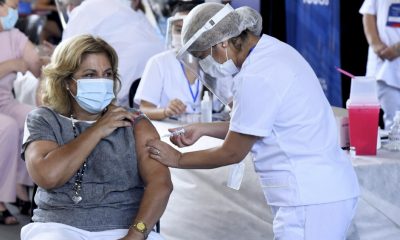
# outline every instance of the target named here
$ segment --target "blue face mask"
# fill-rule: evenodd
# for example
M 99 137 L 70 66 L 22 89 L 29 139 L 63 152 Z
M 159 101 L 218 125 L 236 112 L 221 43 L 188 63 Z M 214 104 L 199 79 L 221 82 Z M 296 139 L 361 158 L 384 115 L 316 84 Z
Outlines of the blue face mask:
M 76 96 L 71 95 L 73 96 L 81 108 L 90 113 L 95 114 L 99 113 L 105 109 L 111 102 L 115 97 L 114 93 L 113 88 L 114 81 L 109 79 L 101 78 L 95 79 L 80 79 L 76 80 L 74 79 L 77 83 L 77 92 Z
M 13 8 L 9 7 L 7 16 L 1 17 L 0 16 L 0 21 L 3 29 L 6 30 L 11 30 L 15 25 L 18 19 L 18 10 Z

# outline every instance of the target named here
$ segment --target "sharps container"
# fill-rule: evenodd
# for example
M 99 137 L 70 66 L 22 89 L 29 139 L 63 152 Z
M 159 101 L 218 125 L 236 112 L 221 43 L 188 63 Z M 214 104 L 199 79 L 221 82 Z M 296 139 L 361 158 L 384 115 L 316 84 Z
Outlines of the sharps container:
M 380 106 L 377 96 L 376 81 L 374 77 L 353 77 L 351 84 L 350 97 L 346 104 L 349 112 L 349 130 L 350 146 L 355 148 L 356 155 L 376 155 L 379 114 Z

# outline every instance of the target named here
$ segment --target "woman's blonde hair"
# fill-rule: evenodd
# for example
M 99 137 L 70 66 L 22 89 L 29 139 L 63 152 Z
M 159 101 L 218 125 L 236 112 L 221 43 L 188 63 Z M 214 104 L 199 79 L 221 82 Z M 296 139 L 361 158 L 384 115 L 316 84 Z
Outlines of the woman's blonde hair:
M 43 70 L 44 81 L 42 101 L 44 105 L 48 106 L 63 115 L 67 116 L 72 113 L 71 95 L 68 89 L 68 84 L 72 79 L 73 74 L 78 70 L 82 62 L 83 58 L 89 54 L 105 53 L 110 62 L 113 74 L 114 84 L 114 94 L 117 95 L 121 85 L 118 73 L 118 59 L 117 54 L 113 48 L 110 45 L 100 38 L 89 35 L 81 35 L 64 41 L 57 46 L 51 58 L 50 62 Z

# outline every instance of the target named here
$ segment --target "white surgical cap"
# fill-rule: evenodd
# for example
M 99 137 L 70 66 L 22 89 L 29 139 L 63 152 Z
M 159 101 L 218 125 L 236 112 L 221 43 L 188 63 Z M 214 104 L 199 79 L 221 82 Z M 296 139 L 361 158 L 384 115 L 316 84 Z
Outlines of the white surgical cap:
M 213 27 L 199 36 L 190 47 L 186 50 L 190 52 L 195 51 L 204 51 L 217 44 L 230 38 L 238 36 L 246 29 L 257 36 L 261 34 L 262 26 L 262 17 L 257 11 L 249 7 L 241 7 L 229 13 Z M 187 43 L 199 29 L 200 29 L 219 11 L 225 6 L 223 4 L 215 3 L 205 3 L 200 5 L 199 5 L 190 11 L 189 15 L 184 20 L 182 31 L 182 36 L 183 44 Z

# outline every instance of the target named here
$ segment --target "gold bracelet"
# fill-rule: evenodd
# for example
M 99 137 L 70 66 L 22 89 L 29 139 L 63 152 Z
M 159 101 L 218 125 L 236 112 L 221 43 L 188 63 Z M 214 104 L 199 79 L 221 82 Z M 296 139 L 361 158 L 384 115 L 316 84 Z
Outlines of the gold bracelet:
M 148 239 L 147 238 L 149 234 L 149 232 L 146 225 L 143 221 L 135 221 L 135 222 L 132 226 L 131 225 L 129 229 L 133 228 L 134 230 L 143 234 L 144 235 L 144 239 Z

